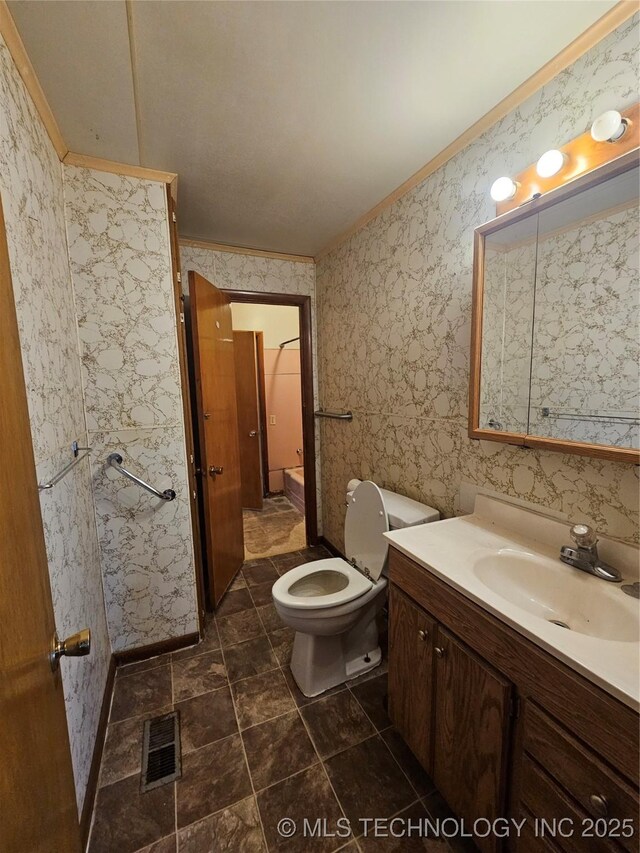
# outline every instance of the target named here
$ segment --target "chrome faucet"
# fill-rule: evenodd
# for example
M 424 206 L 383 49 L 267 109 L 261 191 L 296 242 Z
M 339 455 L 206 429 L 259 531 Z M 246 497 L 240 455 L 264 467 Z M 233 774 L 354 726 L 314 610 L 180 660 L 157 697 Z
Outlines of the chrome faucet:
M 578 569 L 610 582 L 620 582 L 622 577 L 619 571 L 599 558 L 597 547 L 598 538 L 595 531 L 586 524 L 576 524 L 570 528 L 571 538 L 577 547 L 561 546 L 560 557 L 561 561 Z

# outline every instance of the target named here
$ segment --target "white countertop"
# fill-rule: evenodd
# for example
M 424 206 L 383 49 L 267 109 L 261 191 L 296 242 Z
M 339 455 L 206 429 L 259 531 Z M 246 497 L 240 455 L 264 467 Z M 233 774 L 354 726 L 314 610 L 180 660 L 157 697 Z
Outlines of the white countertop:
M 567 524 L 485 496 L 478 496 L 473 515 L 392 531 L 384 536 L 401 552 L 583 676 L 635 710 L 640 710 L 640 602 L 620 591 L 620 585 L 599 579 L 559 561 L 559 544 L 570 544 Z M 592 607 L 596 596 L 601 596 L 604 614 L 609 600 L 634 629 L 631 640 L 607 639 L 559 627 L 517 605 L 485 584 L 474 568 L 483 557 L 485 565 L 499 551 L 521 558 L 544 561 L 545 577 L 555 578 L 555 560 L 559 585 L 570 583 Z M 638 548 L 603 538 L 598 544 L 601 556 L 621 571 L 627 583 L 638 580 Z M 553 594 L 552 584 L 545 583 L 545 595 Z M 570 579 L 563 577 L 564 572 L 575 573 Z

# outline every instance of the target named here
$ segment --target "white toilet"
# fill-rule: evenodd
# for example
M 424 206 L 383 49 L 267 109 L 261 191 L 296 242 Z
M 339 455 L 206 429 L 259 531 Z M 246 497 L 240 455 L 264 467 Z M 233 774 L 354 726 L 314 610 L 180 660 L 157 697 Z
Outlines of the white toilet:
M 387 582 L 383 574 L 387 564 L 388 544 L 383 534 L 390 530 L 439 520 L 439 511 L 411 499 L 380 488 L 371 481 L 351 480 L 348 485 L 345 527 L 345 549 L 348 562 L 341 558 L 331 558 L 308 563 L 288 571 L 275 582 L 272 591 L 274 605 L 284 624 L 296 630 L 290 667 L 297 684 L 305 696 L 314 696 L 376 667 L 381 661 L 376 615 L 384 605 Z

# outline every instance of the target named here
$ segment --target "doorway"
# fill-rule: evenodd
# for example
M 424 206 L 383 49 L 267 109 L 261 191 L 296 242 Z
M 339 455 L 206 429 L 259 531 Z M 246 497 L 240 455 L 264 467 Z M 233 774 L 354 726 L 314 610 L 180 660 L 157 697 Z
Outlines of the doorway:
M 230 298 L 236 362 L 236 391 L 240 440 L 245 560 L 254 560 L 300 550 L 317 543 L 317 513 L 315 487 L 315 454 L 310 303 L 309 297 L 227 291 Z

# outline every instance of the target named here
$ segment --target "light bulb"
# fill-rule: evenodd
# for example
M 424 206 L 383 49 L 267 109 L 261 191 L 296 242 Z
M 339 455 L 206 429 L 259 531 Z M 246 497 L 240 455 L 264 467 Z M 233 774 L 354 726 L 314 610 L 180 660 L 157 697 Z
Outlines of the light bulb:
M 617 142 L 624 134 L 627 127 L 627 123 L 618 111 L 613 110 L 609 110 L 600 115 L 593 123 L 591 127 L 591 136 L 597 142 Z
M 518 185 L 509 177 L 505 176 L 497 179 L 492 185 L 490 191 L 491 198 L 497 202 L 505 201 L 513 198 L 516 193 Z
M 540 177 L 547 178 L 551 177 L 557 174 L 563 167 L 567 158 L 560 150 L 553 149 L 544 153 L 539 159 L 536 166 L 537 173 Z

